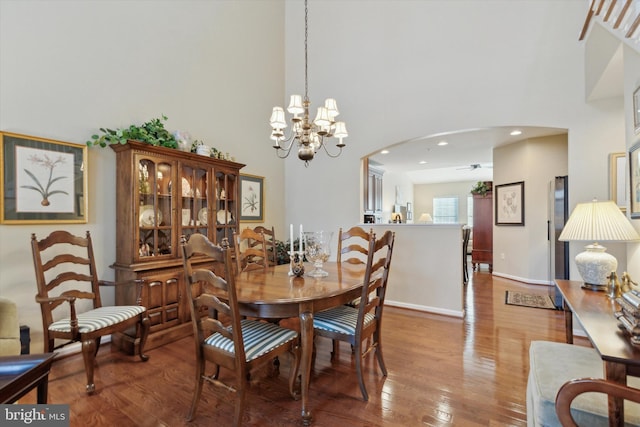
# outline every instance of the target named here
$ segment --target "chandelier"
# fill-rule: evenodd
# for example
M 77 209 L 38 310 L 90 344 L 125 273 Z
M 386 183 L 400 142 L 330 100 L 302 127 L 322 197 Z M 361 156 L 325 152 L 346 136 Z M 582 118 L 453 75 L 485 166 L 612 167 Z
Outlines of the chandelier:
M 300 95 L 292 95 L 287 110 L 291 115 L 291 133 L 286 137 L 284 131 L 287 125 L 283 108 L 278 106 L 274 107 L 269 121 L 272 128 L 271 139 L 275 141 L 273 146 L 276 150 L 279 158 L 287 158 L 295 145 L 298 150 L 298 157 L 305 162 L 305 166 L 308 166 L 309 162 L 322 147 L 330 157 L 338 157 L 341 153 L 344 146 L 343 139 L 348 136 L 345 123 L 341 121 L 334 121 L 339 113 L 335 99 L 331 98 L 325 100 L 324 106 L 318 107 L 316 116 L 312 123 L 309 119 L 309 110 L 310 102 L 308 96 L 308 43 L 308 11 L 307 0 L 305 0 L 305 33 L 304 38 L 305 60 L 305 89 L 304 98 Z M 338 153 L 333 154 L 326 148 L 327 139 L 333 137 L 337 138 Z

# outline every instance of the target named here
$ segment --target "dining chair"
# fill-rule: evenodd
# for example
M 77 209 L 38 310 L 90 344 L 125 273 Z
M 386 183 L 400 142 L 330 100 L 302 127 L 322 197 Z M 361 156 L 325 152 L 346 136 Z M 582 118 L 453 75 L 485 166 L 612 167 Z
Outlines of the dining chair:
M 365 264 L 367 260 L 370 240 L 374 230 L 370 229 L 368 233 L 361 227 L 355 226 L 346 231 L 341 228 L 339 229 L 338 240 L 337 256 L 336 260 L 338 263 L 345 262 L 352 264 Z
M 266 250 L 268 262 L 268 266 L 273 266 L 277 265 L 277 252 L 275 234 L 274 227 L 269 228 L 262 226 L 257 226 L 252 229 L 258 234 L 262 233 L 264 235 L 264 239 Z
M 268 260 L 267 256 L 265 238 L 263 233 L 258 233 L 249 228 L 244 228 L 239 234 L 234 231 L 233 238 L 236 262 L 236 271 L 238 274 L 242 272 L 247 272 L 255 270 L 260 270 L 265 271 L 268 267 Z
M 467 284 L 469 279 L 468 266 L 468 249 L 471 231 L 471 228 L 465 225 L 462 230 L 462 239 L 463 243 L 462 248 L 462 257 L 463 279 L 463 284 Z
M 353 348 L 356 359 L 356 370 L 360 387 L 364 400 L 368 401 L 368 394 L 364 383 L 362 369 L 364 357 L 374 350 L 377 360 L 383 375 L 388 375 L 383 356 L 381 338 L 382 317 L 389 271 L 394 244 L 395 233 L 387 230 L 380 239 L 376 239 L 374 233 L 370 240 L 361 296 L 357 306 L 344 305 L 329 309 L 315 314 L 313 321 L 315 335 L 350 343 Z M 368 343 L 363 346 L 364 341 Z
M 252 369 L 265 365 L 275 357 L 285 353 L 293 355 L 289 378 L 289 391 L 293 397 L 297 398 L 294 387 L 300 360 L 299 338 L 297 332 L 272 323 L 242 318 L 239 312 L 231 252 L 228 246 L 223 247 L 212 244 L 203 234 L 192 234 L 188 241 L 184 235 L 181 239 L 181 249 L 185 276 L 187 281 L 187 294 L 194 334 L 196 361 L 196 383 L 191 406 L 188 416 L 189 421 L 193 419 L 201 395 L 203 384 L 205 380 L 229 390 L 237 391 L 237 395 L 234 416 L 234 425 L 240 425 L 248 384 L 247 379 Z M 207 268 L 193 268 L 191 260 L 196 255 L 205 255 L 224 266 L 225 280 Z M 235 373 L 236 387 L 231 387 L 219 380 L 220 366 Z M 207 361 L 213 364 L 213 373 L 208 375 L 205 370 Z
M 86 231 L 86 237 L 76 236 L 63 230 L 53 232 L 43 239 L 38 241 L 34 232 L 31 236 L 31 244 L 38 292 L 35 299 L 40 305 L 42 317 L 44 338 L 44 352 L 48 353 L 74 342 L 81 342 L 87 380 L 86 391 L 90 394 L 95 391 L 94 376 L 95 358 L 100 345 L 101 337 L 110 335 L 116 332 L 123 332 L 135 327 L 136 335 L 139 339 L 138 354 L 143 361 L 147 361 L 149 357 L 143 353 L 150 326 L 146 308 L 140 305 L 142 288 L 146 284 L 144 280 L 116 283 L 98 279 L 90 232 Z M 103 306 L 100 293 L 100 286 L 128 286 L 133 282 L 138 284 L 137 305 L 125 306 Z M 56 340 L 65 340 L 60 344 L 55 346 Z

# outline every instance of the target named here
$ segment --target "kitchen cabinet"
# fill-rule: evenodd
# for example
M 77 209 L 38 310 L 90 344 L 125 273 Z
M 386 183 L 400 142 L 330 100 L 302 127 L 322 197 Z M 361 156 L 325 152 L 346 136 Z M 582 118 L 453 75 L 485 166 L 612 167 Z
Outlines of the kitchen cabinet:
M 116 153 L 116 258 L 114 265 L 117 282 L 144 278 L 149 285 L 144 287 L 139 303 L 148 309 L 151 326 L 145 349 L 154 348 L 192 333 L 180 249 L 181 236 L 189 236 L 195 233 L 205 234 L 213 243 L 221 244 L 225 238 L 231 243 L 233 232 L 238 230 L 239 207 L 239 172 L 244 165 L 169 148 L 157 147 L 135 141 L 130 141 L 125 144 L 110 145 Z M 123 350 L 133 353 L 139 344 L 132 330 L 130 334 L 117 334 L 112 337 L 114 344 Z M 116 304 L 123 305 L 136 304 L 135 287 L 121 287 L 116 293 Z M 222 274 L 221 267 L 204 257 L 197 262 Z
M 473 216 L 472 245 L 472 263 L 474 271 L 479 271 L 481 264 L 488 264 L 489 272 L 492 272 L 493 256 L 493 246 L 492 242 L 493 232 L 493 211 L 492 192 L 489 192 L 484 195 L 473 195 Z
M 367 212 L 382 213 L 383 188 L 383 171 L 370 167 L 369 166 L 367 177 L 365 193 L 366 193 L 365 202 L 365 211 Z

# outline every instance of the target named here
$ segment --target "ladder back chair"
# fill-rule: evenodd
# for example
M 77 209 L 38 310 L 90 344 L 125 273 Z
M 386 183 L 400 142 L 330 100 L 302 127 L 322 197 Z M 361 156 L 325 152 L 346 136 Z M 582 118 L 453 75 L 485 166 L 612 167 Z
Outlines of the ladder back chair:
M 44 353 L 51 352 L 73 342 L 81 342 L 87 380 L 86 391 L 91 394 L 95 391 L 94 376 L 95 357 L 98 351 L 102 336 L 135 328 L 136 336 L 140 338 L 139 357 L 146 362 L 149 357 L 143 353 L 148 334 L 150 322 L 145 307 L 139 305 L 130 306 L 102 306 L 99 285 L 124 286 L 125 283 L 116 283 L 99 280 L 97 276 L 91 237 L 88 230 L 85 237 L 75 236 L 66 231 L 54 231 L 44 239 L 38 240 L 34 232 L 31 236 L 31 244 L 38 292 L 35 299 L 40 305 L 42 317 L 44 338 Z M 140 294 L 144 281 L 137 279 L 138 291 L 138 304 L 140 303 Z M 56 340 L 64 341 L 56 346 Z
M 377 360 L 383 375 L 387 376 L 387 370 L 383 358 L 381 336 L 382 317 L 392 253 L 393 252 L 395 233 L 387 230 L 380 239 L 376 239 L 374 232 L 370 240 L 363 287 L 361 296 L 357 306 L 343 305 L 315 314 L 313 321 L 315 335 L 350 343 L 354 350 L 357 375 L 364 401 L 368 401 L 368 394 L 364 383 L 362 370 L 363 360 L 368 353 L 375 351 Z M 362 346 L 366 340 L 368 345 Z
M 369 245 L 373 231 L 371 228 L 368 233 L 362 227 L 355 226 L 346 231 L 340 228 L 338 238 L 337 261 L 338 263 L 345 262 L 352 264 L 364 264 L 366 263 L 369 251 Z
M 244 407 L 248 385 L 247 379 L 253 369 L 267 364 L 275 357 L 285 353 L 293 355 L 289 377 L 289 391 L 295 399 L 298 395 L 294 390 L 300 358 L 298 332 L 274 324 L 257 320 L 243 319 L 239 313 L 231 253 L 228 247 L 215 246 L 202 234 L 192 234 L 188 240 L 182 235 L 181 246 L 185 276 L 187 281 L 187 294 L 194 334 L 196 361 L 196 383 L 191 407 L 187 419 L 193 420 L 205 380 L 229 390 L 237 391 L 234 418 L 234 426 L 240 425 Z M 191 259 L 198 255 L 204 255 L 223 265 L 226 280 L 207 269 L 197 269 L 192 266 Z M 236 388 L 229 386 L 218 379 L 221 366 L 235 373 Z M 213 364 L 213 372 L 209 376 L 206 372 L 206 362 Z
M 262 226 L 253 227 L 253 231 L 259 234 L 262 233 L 264 236 L 266 251 L 268 262 L 268 266 L 273 266 L 277 265 L 277 252 L 275 234 L 274 227 L 269 228 Z
M 238 235 L 237 231 L 233 233 L 233 239 L 236 262 L 236 272 L 238 273 L 259 270 L 265 271 L 268 267 L 268 263 L 264 233 L 258 233 L 249 228 L 244 228 Z

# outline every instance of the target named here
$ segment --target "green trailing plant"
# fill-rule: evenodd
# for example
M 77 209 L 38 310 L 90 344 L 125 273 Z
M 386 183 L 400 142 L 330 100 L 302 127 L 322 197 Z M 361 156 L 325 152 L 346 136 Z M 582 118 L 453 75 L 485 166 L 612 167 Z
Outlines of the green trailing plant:
M 471 194 L 485 196 L 490 190 L 491 192 L 491 185 L 485 182 L 480 181 L 479 180 L 471 190 Z
M 161 118 L 154 118 L 146 122 L 139 126 L 133 124 L 126 128 L 116 129 L 100 128 L 101 134 L 93 134 L 87 144 L 88 146 L 97 145 L 104 147 L 113 144 L 124 144 L 129 140 L 135 140 L 155 146 L 160 146 L 170 148 L 178 148 L 177 142 L 174 136 L 163 126 L 168 118 L 162 114 Z

